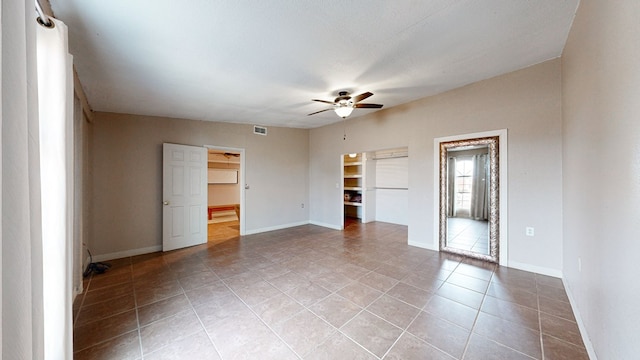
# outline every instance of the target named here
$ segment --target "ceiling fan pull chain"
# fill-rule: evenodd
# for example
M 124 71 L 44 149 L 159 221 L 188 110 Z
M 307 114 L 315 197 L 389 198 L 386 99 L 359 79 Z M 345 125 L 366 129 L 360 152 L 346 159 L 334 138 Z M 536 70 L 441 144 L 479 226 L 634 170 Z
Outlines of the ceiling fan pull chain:
M 343 140 L 346 141 L 346 118 L 343 118 L 343 123 L 344 127 L 343 132 Z

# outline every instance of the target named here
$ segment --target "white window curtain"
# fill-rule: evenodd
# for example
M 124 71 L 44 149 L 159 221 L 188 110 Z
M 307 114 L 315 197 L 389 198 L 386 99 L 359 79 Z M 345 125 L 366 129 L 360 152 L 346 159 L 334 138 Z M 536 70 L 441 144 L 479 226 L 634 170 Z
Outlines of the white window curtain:
M 472 186 L 473 187 L 472 192 L 471 202 L 470 217 L 475 220 L 488 220 L 489 214 L 489 164 L 486 154 L 477 154 L 473 156 L 474 172 Z
M 67 29 L 65 24 L 55 19 L 50 19 L 55 25 L 50 28 L 40 26 L 34 21 L 36 27 L 38 99 L 39 125 L 42 229 L 44 347 L 45 358 L 58 359 L 72 359 L 72 321 L 73 211 L 73 87 L 72 58 L 68 52 Z
M 456 157 L 448 157 L 447 168 L 447 217 L 455 217 L 455 202 L 456 196 L 455 192 L 456 164 Z

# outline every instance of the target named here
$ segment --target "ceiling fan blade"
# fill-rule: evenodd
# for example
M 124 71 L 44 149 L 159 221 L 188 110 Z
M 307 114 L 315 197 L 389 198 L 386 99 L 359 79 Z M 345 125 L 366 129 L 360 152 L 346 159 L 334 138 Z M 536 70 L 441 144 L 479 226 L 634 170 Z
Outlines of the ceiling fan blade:
M 316 99 L 312 99 L 312 101 L 320 102 L 329 104 L 334 105 L 334 102 L 330 101 Z
M 308 114 L 308 116 L 320 113 L 326 111 L 333 110 L 333 108 L 327 108 L 329 109 L 325 109 L 318 111 Z
M 366 92 L 352 98 L 352 101 L 355 103 L 359 102 L 373 95 L 374 94 L 370 92 Z
M 357 108 L 382 108 L 383 106 L 384 105 L 380 104 L 362 103 L 361 103 L 354 104 L 354 107 Z

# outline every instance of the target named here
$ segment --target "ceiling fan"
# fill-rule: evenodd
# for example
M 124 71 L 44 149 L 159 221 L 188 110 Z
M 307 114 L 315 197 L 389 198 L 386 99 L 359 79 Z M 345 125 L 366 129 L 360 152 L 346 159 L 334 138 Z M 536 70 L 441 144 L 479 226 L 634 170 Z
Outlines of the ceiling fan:
M 383 104 L 361 103 L 359 102 L 373 95 L 371 92 L 366 92 L 353 97 L 351 97 L 347 91 L 340 91 L 338 96 L 333 102 L 324 100 L 312 99 L 314 101 L 325 103 L 332 105 L 333 107 L 325 109 L 308 114 L 308 116 L 320 113 L 325 111 L 334 110 L 338 116 L 345 118 L 350 115 L 354 108 L 382 108 Z

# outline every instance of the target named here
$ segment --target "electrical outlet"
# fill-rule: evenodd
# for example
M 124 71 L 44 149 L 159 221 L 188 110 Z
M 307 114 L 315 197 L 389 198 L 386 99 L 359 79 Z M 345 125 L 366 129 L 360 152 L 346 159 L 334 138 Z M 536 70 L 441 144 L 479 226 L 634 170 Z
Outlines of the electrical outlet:
M 301 203 L 301 208 L 304 208 L 305 205 L 303 204 L 305 203 Z
M 527 236 L 533 237 L 534 235 L 534 228 L 532 227 L 526 227 L 525 230 L 526 237 Z
M 578 271 L 581 272 L 582 265 L 581 262 L 581 257 L 578 257 Z

